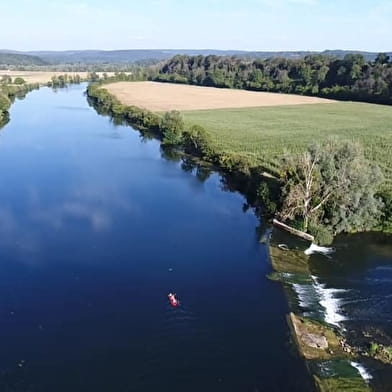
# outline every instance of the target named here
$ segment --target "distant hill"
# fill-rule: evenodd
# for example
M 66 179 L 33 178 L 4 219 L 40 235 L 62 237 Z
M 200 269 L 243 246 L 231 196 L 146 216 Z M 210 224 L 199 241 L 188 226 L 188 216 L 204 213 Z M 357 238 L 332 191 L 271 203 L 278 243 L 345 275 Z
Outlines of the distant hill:
M 0 65 L 24 66 L 31 65 L 47 65 L 48 63 L 39 57 L 38 56 L 25 54 L 5 52 L 0 51 Z
M 366 60 L 370 61 L 374 61 L 377 56 L 380 52 L 368 52 L 364 51 L 346 50 L 326 50 L 322 52 L 321 53 L 321 54 L 334 57 L 343 58 L 345 55 L 350 54 L 359 54 L 363 56 Z M 392 51 L 386 53 L 392 58 Z
M 29 64 L 43 65 L 48 64 L 75 64 L 79 63 L 90 64 L 101 64 L 108 63 L 122 64 L 156 60 L 157 61 L 169 59 L 178 54 L 191 55 L 200 55 L 237 56 L 243 58 L 259 58 L 263 59 L 275 57 L 288 58 L 292 59 L 299 58 L 312 54 L 322 54 L 341 58 L 348 54 L 354 53 L 362 54 L 366 60 L 374 60 L 378 53 L 374 52 L 351 51 L 341 50 L 327 50 L 322 52 L 302 51 L 254 51 L 199 49 L 183 49 L 153 50 L 145 49 L 147 50 L 115 50 L 111 51 L 97 50 L 80 50 L 58 51 L 41 51 L 19 52 L 8 50 L 0 51 L 0 54 L 7 55 L 12 59 L 12 55 L 26 56 L 25 61 Z M 21 65 L 26 65 L 26 63 L 19 63 Z M 388 53 L 392 56 L 392 52 Z M 17 61 L 16 57 L 13 61 Z M 22 61 L 20 57 L 18 61 Z M 4 63 L 1 59 L 0 63 Z
M 27 54 L 35 55 L 52 64 L 67 63 L 86 63 L 90 64 L 97 63 L 134 63 L 139 61 L 154 60 L 164 60 L 169 59 L 178 54 L 191 55 L 201 55 L 236 56 L 244 58 L 260 58 L 264 59 L 273 57 L 294 58 L 302 58 L 307 55 L 320 53 L 326 55 L 342 57 L 349 53 L 360 53 L 368 60 L 374 60 L 378 53 L 354 51 L 334 50 L 327 50 L 323 52 L 299 51 L 282 51 L 278 52 L 264 51 L 249 51 L 227 50 L 202 50 L 182 49 L 178 50 L 174 49 L 166 50 L 118 50 L 110 51 L 94 50 L 72 51 L 61 51 L 57 52 L 45 51 L 30 52 Z
M 209 55 L 232 56 L 234 55 L 244 57 L 254 57 L 254 54 L 243 51 L 204 50 L 176 50 L 170 49 L 168 50 L 115 50 L 111 51 L 95 50 L 67 51 L 39 51 L 27 52 L 27 54 L 38 56 L 44 60 L 52 64 L 58 64 L 65 63 L 69 64 L 82 63 L 92 64 L 113 63 L 133 63 L 143 61 L 155 60 L 157 61 L 169 59 L 178 54 L 195 55 Z

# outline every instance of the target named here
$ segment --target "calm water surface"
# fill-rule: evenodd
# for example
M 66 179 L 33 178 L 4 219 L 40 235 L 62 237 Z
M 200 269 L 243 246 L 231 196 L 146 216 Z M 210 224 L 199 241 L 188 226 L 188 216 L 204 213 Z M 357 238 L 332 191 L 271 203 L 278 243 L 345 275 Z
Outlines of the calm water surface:
M 163 160 L 157 141 L 144 142 L 130 127 L 116 126 L 89 107 L 83 94 L 85 85 L 54 92 L 46 88 L 31 93 L 12 107 L 11 120 L 0 134 L 0 391 L 84 391 L 251 391 L 311 391 L 303 363 L 293 354 L 285 318 L 288 308 L 281 286 L 267 281 L 264 275 L 270 271 L 265 247 L 259 244 L 256 232 L 258 221 L 251 212 L 242 213 L 243 196 L 222 191 L 220 175 L 213 174 L 203 183 L 193 174 L 182 171 L 179 163 Z M 177 292 L 182 304 L 178 309 L 169 308 L 166 296 L 169 291 Z

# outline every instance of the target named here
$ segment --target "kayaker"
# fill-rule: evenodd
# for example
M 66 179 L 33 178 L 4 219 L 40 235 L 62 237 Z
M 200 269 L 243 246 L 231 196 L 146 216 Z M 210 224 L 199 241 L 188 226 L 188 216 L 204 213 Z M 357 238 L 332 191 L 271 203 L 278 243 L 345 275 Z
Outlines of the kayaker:
M 169 293 L 168 296 L 169 301 L 171 306 L 173 307 L 177 307 L 179 304 L 178 300 L 176 298 L 176 294 Z

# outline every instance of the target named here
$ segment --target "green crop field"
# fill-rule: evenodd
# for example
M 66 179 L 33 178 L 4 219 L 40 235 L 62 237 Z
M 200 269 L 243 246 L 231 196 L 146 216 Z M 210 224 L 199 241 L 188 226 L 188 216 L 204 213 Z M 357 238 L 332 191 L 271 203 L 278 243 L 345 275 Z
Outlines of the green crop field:
M 366 155 L 369 159 L 376 161 L 382 169 L 389 184 L 392 184 L 392 107 L 388 106 L 347 102 L 338 103 L 250 108 L 189 111 L 182 112 L 187 124 L 199 124 L 211 133 L 215 147 L 220 151 L 234 152 L 246 155 L 255 164 L 261 163 L 271 170 L 277 172 L 280 158 L 285 149 L 292 151 L 300 151 L 314 142 L 321 141 L 332 136 L 347 140 L 356 140 L 364 146 Z

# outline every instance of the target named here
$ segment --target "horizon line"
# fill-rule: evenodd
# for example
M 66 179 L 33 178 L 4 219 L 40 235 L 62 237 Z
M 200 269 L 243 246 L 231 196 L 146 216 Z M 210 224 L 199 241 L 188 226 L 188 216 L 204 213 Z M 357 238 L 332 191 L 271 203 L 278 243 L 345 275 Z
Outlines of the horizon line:
M 1 48 L 0 52 L 10 52 L 8 53 L 17 52 L 25 53 L 38 52 L 74 52 L 97 51 L 105 52 L 122 51 L 211 51 L 234 52 L 245 52 L 250 53 L 254 52 L 258 53 L 267 52 L 271 53 L 284 52 L 312 52 L 321 53 L 331 51 L 363 52 L 368 53 L 383 53 L 392 52 L 392 49 L 379 51 L 379 50 L 351 49 L 339 49 L 341 48 L 316 50 L 308 49 L 264 49 L 227 49 L 205 48 L 139 48 L 117 49 L 47 49 L 40 49 L 24 50 Z

